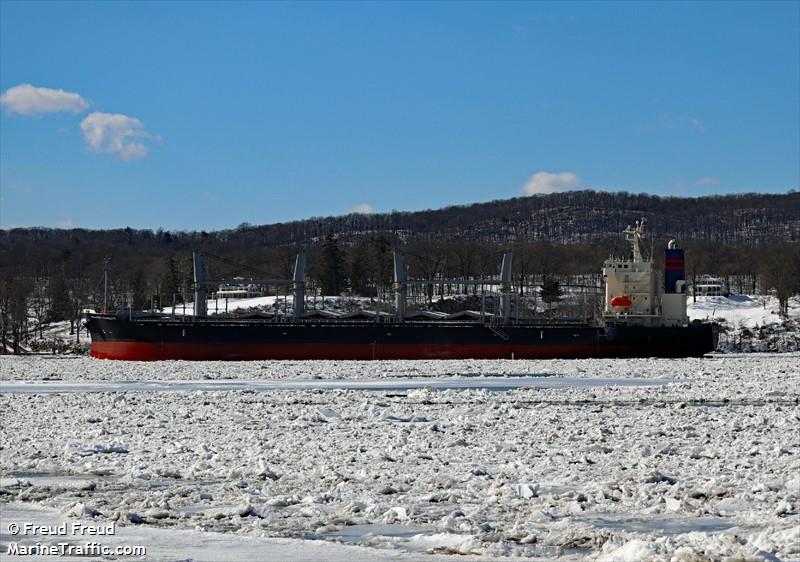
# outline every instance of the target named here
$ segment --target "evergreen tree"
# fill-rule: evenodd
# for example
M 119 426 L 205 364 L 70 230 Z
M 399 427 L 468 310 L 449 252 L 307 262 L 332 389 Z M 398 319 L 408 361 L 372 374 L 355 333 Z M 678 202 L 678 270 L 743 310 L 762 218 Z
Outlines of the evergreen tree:
M 539 290 L 539 294 L 543 302 L 547 303 L 549 307 L 554 303 L 558 302 L 562 300 L 563 291 L 561 289 L 558 281 L 547 276 L 543 281 L 541 289 Z

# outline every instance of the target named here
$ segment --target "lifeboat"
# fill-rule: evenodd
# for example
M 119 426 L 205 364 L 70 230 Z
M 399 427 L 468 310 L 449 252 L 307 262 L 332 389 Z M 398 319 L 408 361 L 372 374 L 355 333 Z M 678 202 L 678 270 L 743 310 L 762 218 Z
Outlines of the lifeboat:
M 624 294 L 613 297 L 610 302 L 612 307 L 622 307 L 627 308 L 631 307 L 632 303 L 629 295 Z

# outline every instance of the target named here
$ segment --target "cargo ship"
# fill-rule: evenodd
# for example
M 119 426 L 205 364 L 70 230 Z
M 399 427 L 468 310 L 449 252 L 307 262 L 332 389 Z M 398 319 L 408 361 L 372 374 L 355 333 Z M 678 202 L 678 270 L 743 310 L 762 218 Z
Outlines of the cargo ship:
M 630 255 L 622 258 L 610 257 L 603 265 L 604 305 L 602 316 L 592 323 L 520 318 L 512 316 L 511 252 L 505 252 L 498 277 L 479 279 L 409 279 L 402 253 L 394 252 L 394 300 L 392 314 L 375 314 L 373 318 L 330 318 L 313 311 L 305 312 L 305 257 L 298 254 L 292 280 L 248 280 L 248 283 L 291 284 L 294 289 L 293 315 L 267 318 L 238 318 L 206 315 L 206 282 L 203 256 L 194 254 L 195 307 L 191 316 L 141 313 L 127 309 L 111 314 L 87 314 L 86 326 L 92 336 L 91 353 L 94 358 L 128 360 L 308 360 L 459 359 L 515 359 L 681 357 L 701 356 L 717 348 L 717 325 L 688 319 L 683 251 L 672 240 L 665 250 L 664 277 L 656 272 L 651 256 L 647 260 L 642 253 L 645 227 L 644 218 L 623 231 L 632 248 Z M 497 313 L 456 314 L 433 319 L 425 315 L 412 315 L 407 311 L 406 296 L 410 285 L 453 284 L 499 285 L 500 307 Z

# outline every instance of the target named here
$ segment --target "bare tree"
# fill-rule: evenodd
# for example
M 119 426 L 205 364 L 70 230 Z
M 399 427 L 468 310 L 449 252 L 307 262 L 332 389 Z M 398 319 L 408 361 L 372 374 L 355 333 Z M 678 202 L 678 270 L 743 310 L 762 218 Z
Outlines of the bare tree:
M 30 297 L 29 302 L 30 311 L 32 312 L 36 322 L 35 328 L 39 334 L 39 338 L 43 339 L 43 328 L 50 316 L 50 298 L 48 288 L 48 279 L 42 277 L 38 277 L 34 279 L 33 291 Z
M 783 243 L 773 245 L 764 255 L 762 269 L 764 280 L 764 286 L 775 291 L 776 296 L 779 302 L 779 313 L 786 318 L 788 314 L 788 304 L 790 297 L 800 291 L 800 244 Z

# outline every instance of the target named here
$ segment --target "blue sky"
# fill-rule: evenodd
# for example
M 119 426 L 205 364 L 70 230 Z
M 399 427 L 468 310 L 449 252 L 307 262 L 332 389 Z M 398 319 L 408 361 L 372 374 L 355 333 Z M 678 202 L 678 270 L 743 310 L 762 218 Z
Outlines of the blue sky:
M 620 3 L 429 2 L 367 3 L 14 2 L 0 1 L 0 89 L 3 93 L 0 121 L 0 226 L 54 226 L 212 229 L 358 211 L 412 210 L 580 188 L 676 195 L 700 195 L 754 191 L 779 192 L 800 188 L 800 2 Z

